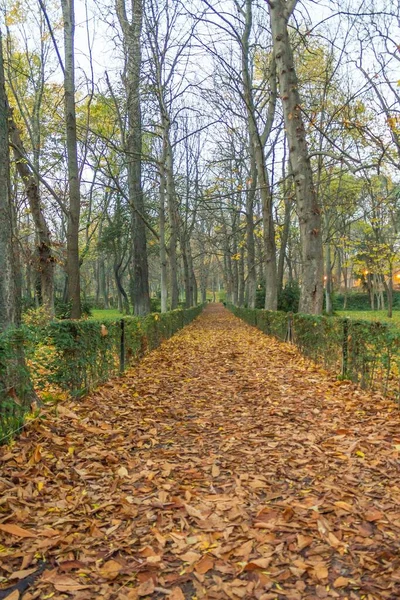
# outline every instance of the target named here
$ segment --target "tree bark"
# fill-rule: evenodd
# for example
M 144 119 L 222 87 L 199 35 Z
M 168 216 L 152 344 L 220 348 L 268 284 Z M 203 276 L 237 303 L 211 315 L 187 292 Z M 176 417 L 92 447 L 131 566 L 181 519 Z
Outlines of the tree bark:
M 128 21 L 125 0 L 116 0 L 116 8 L 118 17 L 123 33 L 126 56 L 126 73 L 124 81 L 127 101 L 128 131 L 125 147 L 128 171 L 128 182 L 129 198 L 131 209 L 131 221 L 133 245 L 133 273 L 134 277 L 133 288 L 134 313 L 139 316 L 150 313 L 150 300 L 146 232 L 146 226 L 139 214 L 145 214 L 145 210 L 142 183 L 142 123 L 140 89 L 140 80 L 142 60 L 141 51 L 141 37 L 143 14 L 143 0 L 132 0 L 132 22 Z
M 170 275 L 171 297 L 171 310 L 176 309 L 179 301 L 178 270 L 177 249 L 179 221 L 177 212 L 176 201 L 176 194 L 174 176 L 173 153 L 170 138 L 170 128 L 169 117 L 164 115 L 162 119 L 163 123 L 163 130 L 165 149 L 166 188 L 167 194 L 167 201 L 170 230 L 170 237 L 168 246 L 169 254 Z
M 294 180 L 300 231 L 302 259 L 302 275 L 299 311 L 304 313 L 317 314 L 322 313 L 323 299 L 323 253 L 322 246 L 321 213 L 314 187 L 313 177 L 308 150 L 304 125 L 301 110 L 301 102 L 298 90 L 298 82 L 295 70 L 293 55 L 288 32 L 289 4 L 284 0 L 269 0 L 269 7 L 274 51 L 276 62 L 279 85 L 283 108 L 285 127 L 288 140 L 291 166 Z
M 161 292 L 161 313 L 167 312 L 168 308 L 167 304 L 168 300 L 168 291 L 167 268 L 167 255 L 166 250 L 165 227 L 166 223 L 165 206 L 165 176 L 164 161 L 160 166 L 160 181 L 159 185 L 160 195 L 159 231 L 160 239 L 160 248 Z
M 265 163 L 264 150 L 264 145 L 273 121 L 275 109 L 275 101 L 274 90 L 270 89 L 272 101 L 270 105 L 271 114 L 263 140 L 260 134 L 257 124 L 252 85 L 252 80 L 249 67 L 249 41 L 252 25 L 252 0 L 246 0 L 245 21 L 245 26 L 242 38 L 242 61 L 243 93 L 246 106 L 249 135 L 252 180 L 256 171 L 261 198 L 263 219 L 263 241 L 265 260 L 265 273 L 266 285 L 265 308 L 271 310 L 277 310 L 277 277 L 275 236 L 272 209 L 272 197 Z M 257 280 L 255 268 L 254 232 L 253 217 L 253 211 L 249 201 L 254 198 L 255 180 L 248 194 L 248 203 L 246 210 L 248 217 L 247 239 L 248 253 L 248 307 L 254 308 L 255 304 Z M 253 235 L 253 241 L 249 237 Z
M 69 208 L 67 218 L 67 256 L 68 298 L 72 303 L 71 318 L 78 320 L 81 316 L 80 281 L 79 236 L 80 206 L 80 188 L 77 146 L 76 111 L 75 98 L 75 70 L 74 47 L 75 24 L 74 7 L 74 0 L 61 0 L 64 30 L 65 61 L 64 70 L 64 97 L 66 132 L 68 174 L 69 190 Z
M 5 90 L 4 69 L 1 33 L 0 36 L 0 179 L 1 183 L 0 188 L 0 305 L 0 332 L 5 330 L 12 325 L 18 325 L 20 320 L 20 312 L 17 257 L 15 250 L 15 222 L 11 200 L 10 177 L 9 142 L 8 119 L 9 115 L 7 99 Z

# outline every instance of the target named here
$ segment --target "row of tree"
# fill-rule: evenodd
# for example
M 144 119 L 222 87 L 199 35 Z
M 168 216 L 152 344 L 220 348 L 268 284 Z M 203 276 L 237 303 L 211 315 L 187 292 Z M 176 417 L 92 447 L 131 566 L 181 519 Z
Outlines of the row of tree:
M 25 306 L 43 305 L 51 318 L 58 302 L 74 319 L 81 316 L 83 300 L 141 315 L 151 311 L 151 297 L 159 299 L 161 311 L 206 300 L 207 290 L 223 287 L 229 302 L 255 307 L 258 289 L 265 289 L 264 307 L 276 311 L 280 291 L 288 281 L 300 283 L 300 311 L 308 313 L 321 313 L 325 288 L 327 312 L 331 311 L 331 296 L 335 286 L 347 290 L 357 278 L 373 295 L 385 289 L 390 303 L 398 259 L 400 135 L 399 9 L 387 0 L 349 0 L 319 8 L 307 0 L 98 0 L 86 0 L 75 7 L 73 0 L 3 0 L 1 135 L 2 198 L 1 203 L 1 312 L 4 323 L 14 321 L 15 299 L 22 295 Z

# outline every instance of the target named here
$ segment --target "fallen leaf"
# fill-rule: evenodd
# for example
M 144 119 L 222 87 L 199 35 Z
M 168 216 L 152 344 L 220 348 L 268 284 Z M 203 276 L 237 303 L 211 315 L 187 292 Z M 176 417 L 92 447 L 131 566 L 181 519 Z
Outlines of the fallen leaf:
M 254 559 L 247 563 L 244 568 L 243 570 L 246 571 L 252 571 L 260 569 L 267 569 L 271 563 L 273 557 L 269 557 L 267 558 Z
M 109 560 L 101 566 L 99 570 L 99 574 L 104 578 L 108 580 L 112 580 L 116 578 L 122 570 L 122 566 L 118 562 L 114 560 Z
M 309 546 L 314 540 L 314 538 L 310 536 L 306 536 L 298 533 L 297 538 L 297 542 L 298 550 L 300 551 Z
M 168 595 L 168 600 L 185 600 L 185 597 L 180 587 L 174 587 L 171 592 L 172 593 Z
M 205 574 L 210 570 L 214 568 L 214 561 L 208 556 L 204 556 L 195 566 L 194 568 L 197 573 L 201 574 Z
M 0 531 L 3 531 L 17 537 L 26 538 L 33 538 L 37 537 L 35 532 L 24 529 L 14 524 L 0 524 Z
M 57 591 L 64 592 L 74 592 L 82 590 L 91 588 L 91 585 L 83 584 L 67 575 L 59 575 L 55 569 L 43 576 L 43 580 L 50 583 L 54 586 Z
M 180 554 L 180 559 L 191 564 L 195 563 L 201 559 L 201 554 L 198 553 L 193 551 L 189 551 L 185 553 L 181 555 Z
M 319 580 L 323 580 L 327 578 L 328 576 L 328 570 L 326 566 L 323 564 L 319 563 L 315 565 L 314 566 L 311 572 L 312 575 Z
M 214 478 L 219 476 L 220 474 L 220 469 L 218 465 L 214 463 L 212 467 L 211 473 Z
M 117 471 L 118 476 L 122 478 L 129 476 L 129 473 L 125 466 L 121 466 Z
M 380 520 L 384 517 L 384 514 L 380 511 L 374 508 L 370 508 L 364 515 L 364 518 L 369 522 L 374 522 Z
M 338 588 L 345 587 L 349 584 L 349 579 L 341 576 L 335 580 L 333 584 L 334 588 Z
M 148 580 L 140 584 L 140 585 L 137 589 L 137 593 L 139 597 L 146 596 L 154 593 L 155 588 L 154 583 L 152 579 L 148 579 Z

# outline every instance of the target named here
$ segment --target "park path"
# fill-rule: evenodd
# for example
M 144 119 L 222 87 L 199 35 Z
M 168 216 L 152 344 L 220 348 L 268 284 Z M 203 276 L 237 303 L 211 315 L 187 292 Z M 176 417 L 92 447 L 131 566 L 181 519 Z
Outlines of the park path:
M 56 598 L 133 600 L 138 598 L 291 600 L 337 598 L 376 600 L 400 598 L 400 414 L 397 407 L 378 396 L 365 393 L 348 382 L 340 382 L 300 356 L 295 348 L 268 337 L 235 318 L 222 307 L 213 305 L 189 326 L 148 355 L 122 378 L 106 384 L 83 400 L 65 403 L 31 425 L 11 447 L 0 449 L 0 587 L 31 584 L 21 597 L 17 588 L 10 599 Z M 43 572 L 34 574 L 42 563 Z

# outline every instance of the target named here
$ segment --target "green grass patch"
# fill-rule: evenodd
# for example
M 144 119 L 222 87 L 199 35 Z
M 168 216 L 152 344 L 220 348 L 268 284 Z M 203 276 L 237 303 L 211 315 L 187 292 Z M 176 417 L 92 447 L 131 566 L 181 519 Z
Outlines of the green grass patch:
M 335 311 L 336 315 L 340 317 L 348 317 L 352 319 L 361 320 L 376 321 L 380 321 L 392 323 L 396 325 L 400 325 L 400 311 L 393 311 L 393 317 L 389 318 L 387 315 L 387 311 L 382 310 L 380 311 L 374 311 L 370 310 L 362 311 L 345 310 Z
M 124 317 L 123 313 L 122 313 L 117 309 L 92 309 L 92 314 L 89 318 L 90 320 L 113 319 L 120 319 Z

